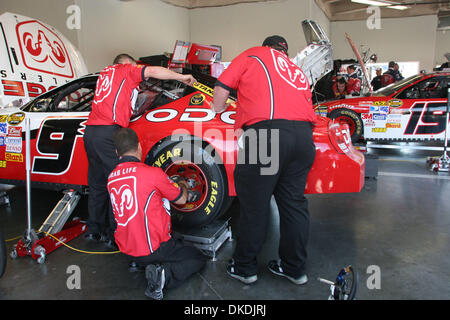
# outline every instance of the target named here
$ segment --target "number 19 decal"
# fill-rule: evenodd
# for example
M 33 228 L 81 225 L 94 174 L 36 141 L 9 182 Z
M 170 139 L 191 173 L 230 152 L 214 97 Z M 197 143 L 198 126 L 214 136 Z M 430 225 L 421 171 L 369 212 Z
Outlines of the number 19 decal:
M 406 135 L 435 135 L 444 132 L 445 128 L 445 120 L 446 122 L 445 112 L 446 102 L 437 102 L 431 103 L 418 103 L 414 105 L 411 109 L 411 115 L 408 123 L 404 133 Z
M 39 154 L 44 156 L 34 156 L 32 173 L 58 175 L 64 174 L 70 167 L 75 147 L 77 137 L 81 137 L 81 133 L 79 129 L 84 125 L 80 124 L 87 119 L 81 118 L 68 118 L 66 119 L 49 119 L 44 121 L 41 126 L 41 129 L 37 138 L 36 147 Z

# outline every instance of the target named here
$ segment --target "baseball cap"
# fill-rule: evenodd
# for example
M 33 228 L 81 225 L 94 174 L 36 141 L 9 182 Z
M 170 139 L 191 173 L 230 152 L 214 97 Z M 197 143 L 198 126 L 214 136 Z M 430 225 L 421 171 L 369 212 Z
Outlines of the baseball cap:
M 274 36 L 270 36 L 265 39 L 262 45 L 263 46 L 280 47 L 278 48 L 285 50 L 287 53 L 288 49 L 288 45 L 286 40 L 282 37 L 278 35 L 272 35 Z

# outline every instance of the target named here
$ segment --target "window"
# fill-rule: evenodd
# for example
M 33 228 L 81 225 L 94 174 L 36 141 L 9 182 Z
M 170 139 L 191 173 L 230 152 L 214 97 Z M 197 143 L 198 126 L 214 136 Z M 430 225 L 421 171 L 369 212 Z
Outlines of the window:
M 90 78 L 83 78 L 69 83 L 43 94 L 21 108 L 23 111 L 32 112 L 90 112 L 92 101 L 94 97 L 97 76 Z
M 447 98 L 447 86 L 449 82 L 449 77 L 439 76 L 436 77 L 428 78 L 412 86 L 407 88 L 400 93 L 396 98 L 405 99 L 440 99 Z

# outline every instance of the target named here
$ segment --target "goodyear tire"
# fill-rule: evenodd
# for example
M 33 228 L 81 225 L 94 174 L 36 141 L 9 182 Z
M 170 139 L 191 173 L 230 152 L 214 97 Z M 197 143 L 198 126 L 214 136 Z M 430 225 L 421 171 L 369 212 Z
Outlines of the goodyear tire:
M 363 134 L 363 123 L 361 117 L 355 112 L 351 110 L 347 109 L 336 109 L 329 114 L 329 118 L 336 120 L 340 123 L 347 124 L 349 127 L 351 138 L 353 143 L 357 142 Z
M 5 242 L 2 233 L 0 229 L 0 278 L 2 277 L 6 268 L 6 249 Z
M 225 172 L 223 168 L 214 157 L 212 148 L 199 140 L 168 144 L 156 151 L 150 151 L 145 161 L 149 165 L 162 168 L 168 176 L 179 175 L 183 177 L 193 189 L 200 192 L 200 197 L 198 201 L 180 206 L 172 204 L 171 213 L 173 226 L 184 229 L 203 226 L 212 222 L 221 216 L 229 206 L 231 199 L 228 195 L 228 186 Z

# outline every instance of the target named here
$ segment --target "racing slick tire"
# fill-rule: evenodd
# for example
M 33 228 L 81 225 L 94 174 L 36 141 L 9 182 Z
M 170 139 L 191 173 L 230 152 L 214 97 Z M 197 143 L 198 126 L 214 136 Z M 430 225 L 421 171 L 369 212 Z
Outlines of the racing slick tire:
M 6 261 L 7 257 L 6 252 L 6 247 L 2 232 L 0 229 L 0 278 L 2 277 L 5 271 L 6 267 Z
M 180 229 L 186 229 L 200 227 L 204 226 L 214 221 L 225 213 L 234 199 L 228 195 L 228 186 L 227 179 L 224 167 L 215 160 L 211 146 L 199 140 L 191 141 L 175 142 L 150 151 L 146 158 L 145 163 L 152 166 L 162 168 L 169 177 L 175 175 L 180 176 L 186 180 L 191 190 L 200 192 L 200 196 L 197 201 L 188 203 L 180 206 L 171 203 L 171 212 L 172 222 L 174 226 Z
M 329 113 L 329 118 L 336 120 L 341 123 L 347 124 L 349 127 L 352 143 L 358 142 L 358 140 L 362 137 L 364 128 L 362 120 L 358 113 L 348 109 L 335 109 Z

